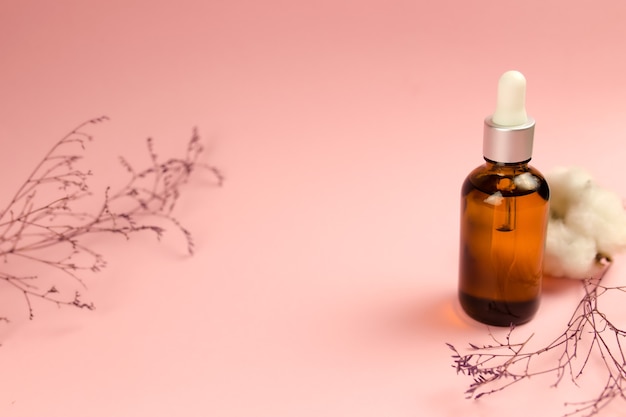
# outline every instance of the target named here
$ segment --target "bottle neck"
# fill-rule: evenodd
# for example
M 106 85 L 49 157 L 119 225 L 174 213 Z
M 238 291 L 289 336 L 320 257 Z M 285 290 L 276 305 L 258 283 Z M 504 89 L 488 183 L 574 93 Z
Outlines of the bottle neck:
M 491 160 L 484 156 L 485 163 L 487 167 L 491 169 L 506 168 L 527 168 L 531 158 L 520 162 L 499 162 Z

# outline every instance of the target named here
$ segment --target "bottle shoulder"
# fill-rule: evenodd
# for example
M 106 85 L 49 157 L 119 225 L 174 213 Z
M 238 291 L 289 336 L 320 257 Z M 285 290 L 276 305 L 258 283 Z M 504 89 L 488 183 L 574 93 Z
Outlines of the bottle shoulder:
M 505 197 L 521 196 L 537 192 L 547 201 L 549 198 L 549 186 L 544 176 L 539 170 L 528 164 L 499 164 L 487 163 L 477 167 L 469 173 L 464 182 L 463 187 L 462 194 L 467 195 L 471 190 L 476 189 L 486 194 L 490 195 L 496 192 L 500 192 Z

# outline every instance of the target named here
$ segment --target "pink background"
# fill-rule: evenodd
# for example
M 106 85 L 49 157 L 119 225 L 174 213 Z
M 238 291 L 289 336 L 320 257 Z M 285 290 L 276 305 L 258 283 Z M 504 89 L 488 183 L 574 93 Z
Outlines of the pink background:
M 28 321 L 18 309 L 0 329 L 0 415 L 5 416 L 361 416 L 492 416 L 563 415 L 563 401 L 591 398 L 597 391 L 571 388 L 551 389 L 552 378 L 535 379 L 478 402 L 463 399 L 468 379 L 456 376 L 445 344 L 487 343 L 487 329 L 464 319 L 456 310 L 459 186 L 469 171 L 482 162 L 482 120 L 493 111 L 498 76 L 508 69 L 520 69 L 528 79 L 528 111 L 537 121 L 533 165 L 545 172 L 557 165 L 583 165 L 604 185 L 625 196 L 624 169 L 626 126 L 626 1 L 454 1 L 346 0 L 290 1 L 4 0 L 0 6 L 0 118 L 2 194 L 6 199 L 54 141 L 83 120 L 106 114 L 112 121 L 90 128 L 97 140 L 86 150 L 98 184 L 126 178 L 116 159 L 121 154 L 140 165 L 147 162 L 144 138 L 153 137 L 160 155 L 181 155 L 195 125 L 209 148 L 205 159 L 221 168 L 227 179 L 223 189 L 212 187 L 209 176 L 197 176 L 185 190 L 176 215 L 195 235 L 197 254 L 185 257 L 184 242 L 172 230 L 160 244 L 147 235 L 129 242 L 104 237 L 93 242 L 110 263 L 108 269 L 85 278 L 97 310 L 90 312 L 37 304 L 35 321 Z M 581 293 L 578 285 L 550 282 L 536 320 L 518 330 L 542 340 L 558 335 Z M 626 259 L 618 258 L 607 279 L 624 285 Z

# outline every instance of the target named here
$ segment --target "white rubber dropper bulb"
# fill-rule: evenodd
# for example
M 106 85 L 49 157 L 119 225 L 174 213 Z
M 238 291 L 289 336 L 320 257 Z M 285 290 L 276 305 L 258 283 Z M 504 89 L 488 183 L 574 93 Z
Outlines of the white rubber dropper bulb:
M 533 141 L 535 121 L 527 115 L 525 107 L 526 85 L 526 78 L 518 71 L 507 71 L 499 78 L 496 109 L 493 115 L 486 118 L 483 139 L 483 155 L 486 159 L 499 163 L 516 163 L 530 160 L 532 156 Z
M 526 86 L 526 80 L 523 74 L 518 71 L 508 71 L 503 74 L 499 80 L 497 96 L 496 109 L 492 116 L 492 120 L 495 125 L 510 127 L 526 124 L 528 120 L 525 106 Z

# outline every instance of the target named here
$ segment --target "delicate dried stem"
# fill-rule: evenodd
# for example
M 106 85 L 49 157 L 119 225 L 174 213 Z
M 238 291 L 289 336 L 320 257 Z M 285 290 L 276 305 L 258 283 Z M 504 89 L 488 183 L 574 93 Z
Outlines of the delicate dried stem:
M 585 293 L 573 313 L 563 333 L 544 347 L 536 350 L 526 351 L 529 338 L 520 343 L 511 343 L 511 337 L 515 328 L 511 327 L 503 342 L 489 333 L 493 343 L 484 345 L 469 344 L 468 353 L 461 353 L 454 345 L 446 344 L 453 352 L 454 367 L 459 374 L 470 376 L 473 380 L 466 392 L 468 398 L 478 398 L 501 391 L 514 384 L 540 374 L 554 374 L 555 380 L 552 386 L 559 386 L 566 374 L 575 385 L 580 381 L 592 358 L 605 365 L 606 376 L 605 383 L 596 397 L 585 401 L 565 403 L 574 410 L 567 412 L 566 416 L 591 416 L 596 414 L 616 398 L 626 399 L 626 353 L 623 348 L 626 331 L 619 329 L 599 307 L 599 297 L 610 291 L 626 292 L 626 286 L 607 287 L 601 284 L 602 277 L 610 265 L 610 261 L 598 277 L 583 280 Z M 539 357 L 549 352 L 557 354 L 556 362 L 546 366 L 542 363 L 538 364 Z
M 219 186 L 224 179 L 215 167 L 198 165 L 198 157 L 203 150 L 196 130 L 187 144 L 186 156 L 160 161 L 151 138 L 147 140 L 151 166 L 137 172 L 126 159 L 120 158 L 122 166 L 131 176 L 125 185 L 114 191 L 110 187 L 106 189 L 99 210 L 93 213 L 79 210 L 76 204 L 92 196 L 87 180 L 93 173 L 76 168 L 86 144 L 93 137 L 86 130 L 87 126 L 106 121 L 108 117 L 100 117 L 81 124 L 62 138 L 49 150 L 14 194 L 0 214 L 0 257 L 7 266 L 16 262 L 49 270 L 46 275 L 55 271 L 70 278 L 84 288 L 82 273 L 86 271 L 97 272 L 106 266 L 103 256 L 85 244 L 84 237 L 98 233 L 111 233 L 121 235 L 128 239 L 134 233 L 150 230 L 159 240 L 164 232 L 163 221 L 178 229 L 186 239 L 188 252 L 192 255 L 194 247 L 191 235 L 172 214 L 180 195 L 181 188 L 197 168 L 207 168 L 214 176 Z M 82 301 L 79 292 L 74 290 L 68 295 L 57 285 L 46 285 L 44 290 L 40 289 L 42 276 L 38 274 L 20 275 L 0 270 L 0 280 L 23 294 L 30 318 L 33 317 L 33 299 L 43 299 L 61 305 L 69 305 L 81 308 L 94 309 L 93 304 Z M 46 197 L 51 190 L 58 194 L 52 198 Z

